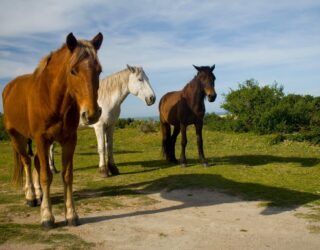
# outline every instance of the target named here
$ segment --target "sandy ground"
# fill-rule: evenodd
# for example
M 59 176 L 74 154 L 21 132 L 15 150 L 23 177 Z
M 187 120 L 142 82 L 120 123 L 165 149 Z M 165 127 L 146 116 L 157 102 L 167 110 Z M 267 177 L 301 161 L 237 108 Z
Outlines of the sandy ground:
M 96 249 L 216 249 L 320 249 L 320 233 L 310 233 L 308 228 L 311 224 L 319 227 L 319 223 L 309 222 L 305 219 L 298 218 L 295 214 L 299 212 L 306 213 L 306 208 L 292 209 L 285 209 L 261 207 L 259 202 L 251 202 L 243 201 L 238 198 L 221 193 L 205 190 L 176 190 L 176 191 L 148 194 L 151 198 L 160 201 L 154 204 L 142 207 L 134 207 L 96 213 L 81 218 L 81 226 L 68 228 L 69 232 L 77 235 L 87 241 L 96 243 Z M 13 249 L 20 248 L 19 245 L 2 246 Z M 63 218 L 56 217 L 56 221 L 62 221 Z

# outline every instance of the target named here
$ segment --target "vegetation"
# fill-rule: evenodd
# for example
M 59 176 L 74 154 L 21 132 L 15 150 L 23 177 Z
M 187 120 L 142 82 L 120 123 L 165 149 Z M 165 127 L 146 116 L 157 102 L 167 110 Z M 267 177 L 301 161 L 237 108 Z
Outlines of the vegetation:
M 4 129 L 3 119 L 3 115 L 0 111 L 0 141 L 3 140 L 8 140 L 9 138 L 8 134 L 6 133 Z
M 308 140 L 315 144 L 320 143 L 320 97 L 315 97 L 308 95 L 295 95 L 293 94 L 285 95 L 283 91 L 283 87 L 276 84 L 269 86 L 259 86 L 258 82 L 254 80 L 249 80 L 239 85 L 238 90 L 232 90 L 225 96 L 225 100 L 222 106 L 229 114 L 227 117 L 219 117 L 213 114 L 208 115 L 205 120 L 206 124 L 213 130 L 220 131 L 249 132 L 254 132 L 258 134 L 267 134 L 276 133 L 280 134 L 276 141 L 280 142 L 286 139 L 299 141 Z
M 139 128 L 140 131 L 144 133 L 151 133 L 155 132 L 159 130 L 159 122 L 152 120 L 136 120 L 132 118 L 119 118 L 116 124 L 116 128 L 120 128 L 122 129 L 127 127 L 134 128 Z
M 161 135 L 159 131 L 144 134 L 137 128 L 127 128 L 115 130 L 115 160 L 122 175 L 110 178 L 101 178 L 97 170 L 98 157 L 96 153 L 96 140 L 93 130 L 79 130 L 79 137 L 74 159 L 74 195 L 77 208 L 82 219 L 92 212 L 114 210 L 125 207 L 138 207 L 156 202 L 144 194 L 157 191 L 190 188 L 206 188 L 218 190 L 242 197 L 244 199 L 261 201 L 266 210 L 271 206 L 279 206 L 291 209 L 300 206 L 307 205 L 318 208 L 320 204 L 319 184 L 320 174 L 320 148 L 303 142 L 287 142 L 273 145 L 269 142 L 274 139 L 275 135 L 264 135 L 258 136 L 252 133 L 217 132 L 208 130 L 206 126 L 203 132 L 205 153 L 212 167 L 205 168 L 198 163 L 196 141 L 194 129 L 188 129 L 188 143 L 187 152 L 189 163 L 187 168 L 169 164 L 160 158 Z M 44 243 L 59 248 L 75 247 L 78 241 L 84 248 L 92 243 L 82 241 L 71 234 L 66 227 L 60 227 L 63 223 L 58 221 L 59 226 L 48 235 L 38 226 L 39 208 L 29 208 L 25 206 L 23 191 L 14 189 L 10 186 L 10 177 L 13 163 L 11 146 L 9 141 L 1 141 L 0 146 L 0 167 L 2 171 L 0 178 L 0 225 L 1 244 L 8 242 L 21 242 L 33 243 L 28 240 L 33 235 L 40 235 L 44 239 L 54 237 Z M 54 175 L 52 190 L 52 199 L 54 214 L 63 216 L 63 192 L 60 175 Z M 61 149 L 57 146 L 56 159 L 57 167 L 60 168 Z M 312 218 L 319 218 L 319 209 L 315 209 Z M 63 240 L 59 240 L 61 230 L 65 230 Z M 177 143 L 177 153 L 180 149 L 180 143 Z M 21 220 L 27 220 L 25 224 L 21 224 Z

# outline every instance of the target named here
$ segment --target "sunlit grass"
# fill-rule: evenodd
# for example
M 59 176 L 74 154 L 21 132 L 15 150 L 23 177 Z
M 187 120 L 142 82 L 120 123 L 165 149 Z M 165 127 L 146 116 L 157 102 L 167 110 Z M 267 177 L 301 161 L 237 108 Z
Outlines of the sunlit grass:
M 97 170 L 98 158 L 96 151 L 96 142 L 94 131 L 89 129 L 79 131 L 78 142 L 74 158 L 74 195 L 78 211 L 83 215 L 89 214 L 96 211 L 105 211 L 132 206 L 137 207 L 155 203 L 155 201 L 146 196 L 145 192 L 189 188 L 206 188 L 218 190 L 242 197 L 243 199 L 260 201 L 265 206 L 296 207 L 306 205 L 316 207 L 320 206 L 320 147 L 310 145 L 306 143 L 286 142 L 275 145 L 270 145 L 271 136 L 259 136 L 252 134 L 241 134 L 214 132 L 204 129 L 203 133 L 205 153 L 212 167 L 204 168 L 197 160 L 197 150 L 194 129 L 190 127 L 188 131 L 188 139 L 187 152 L 188 168 L 182 168 L 178 165 L 169 164 L 161 159 L 161 137 L 159 132 L 144 134 L 136 128 L 117 129 L 115 133 L 114 148 L 114 158 L 122 175 L 109 178 L 102 178 Z M 5 226 L 0 228 L 0 236 L 11 224 L 13 228 L 20 227 L 14 221 L 16 217 L 23 216 L 27 213 L 39 217 L 39 208 L 25 208 L 23 192 L 10 186 L 10 179 L 12 170 L 13 160 L 11 147 L 9 142 L 0 142 L 0 166 L 1 170 L 0 181 L 0 220 Z M 54 177 L 52 188 L 52 200 L 55 214 L 63 214 L 63 202 L 61 177 L 57 173 Z M 2 238 L 2 242 L 9 240 L 24 240 L 17 233 L 25 233 L 24 227 L 30 227 L 24 225 L 18 230 L 11 230 L 9 236 Z M 56 168 L 61 169 L 61 149 L 56 146 Z M 180 147 L 180 137 L 178 137 L 176 152 L 178 159 Z M 39 221 L 35 221 L 32 230 L 37 231 L 41 230 L 37 225 Z M 318 218 L 319 210 L 315 210 L 314 218 Z

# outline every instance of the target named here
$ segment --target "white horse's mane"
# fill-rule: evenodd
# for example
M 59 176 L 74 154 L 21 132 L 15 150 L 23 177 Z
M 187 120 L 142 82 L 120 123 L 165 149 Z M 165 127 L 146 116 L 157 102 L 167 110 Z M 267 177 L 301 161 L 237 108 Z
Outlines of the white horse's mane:
M 110 95 L 113 95 L 114 91 L 117 90 L 125 88 L 128 83 L 129 79 L 129 76 L 131 72 L 130 70 L 126 68 L 126 69 L 120 71 L 104 78 L 100 82 L 98 93 L 98 99 L 101 100 L 105 100 L 110 98 Z M 143 71 L 142 67 L 131 67 L 134 68 L 136 74 L 138 75 L 143 72 Z

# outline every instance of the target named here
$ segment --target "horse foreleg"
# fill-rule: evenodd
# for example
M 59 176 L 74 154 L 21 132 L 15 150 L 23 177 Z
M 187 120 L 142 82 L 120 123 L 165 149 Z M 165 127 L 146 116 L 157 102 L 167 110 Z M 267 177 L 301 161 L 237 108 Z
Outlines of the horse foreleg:
M 58 173 L 58 171 L 55 166 L 54 159 L 54 144 L 53 142 L 50 146 L 49 153 L 49 164 L 51 172 L 54 174 Z
M 99 123 L 98 125 L 94 126 L 94 128 L 97 140 L 98 147 L 99 161 L 99 171 L 102 175 L 104 177 L 108 177 L 109 175 L 108 167 L 107 167 L 105 159 L 105 137 L 104 132 L 105 130 L 104 125 Z
M 113 141 L 114 125 L 109 127 L 106 130 L 106 138 L 107 146 L 106 145 L 107 152 L 107 156 L 108 160 L 107 162 L 107 166 L 112 174 L 113 175 L 118 175 L 120 174 L 118 169 L 115 164 L 113 156 Z
M 40 165 L 40 182 L 43 194 L 41 205 L 41 222 L 43 227 L 48 228 L 53 228 L 54 226 L 54 217 L 52 213 L 52 207 L 50 197 L 50 186 L 52 182 L 52 177 L 53 177 L 49 167 L 49 159 L 48 159 L 50 143 L 43 138 L 41 137 L 35 140 L 37 148 L 37 154 L 39 159 Z
M 175 156 L 175 145 L 178 134 L 179 136 L 180 131 L 180 127 L 181 126 L 178 125 L 174 126 L 173 135 L 172 133 L 170 145 L 171 159 L 172 162 L 177 163 L 177 160 Z
M 79 224 L 79 219 L 75 209 L 73 197 L 73 191 L 72 187 L 73 183 L 73 157 L 76 144 L 77 140 L 77 136 L 75 133 L 74 135 L 70 137 L 68 141 L 62 144 L 62 178 L 64 186 L 65 210 L 65 214 L 66 222 L 68 225 L 75 226 Z
M 205 158 L 203 148 L 203 143 L 202 132 L 203 124 L 201 123 L 196 123 L 195 125 L 196 131 L 196 135 L 197 143 L 199 158 L 202 164 L 207 167 L 208 165 L 208 163 L 206 159 Z
M 187 143 L 186 128 L 186 126 L 182 124 L 180 125 L 181 129 L 181 150 L 180 161 L 181 167 L 185 167 L 187 166 L 185 152 L 186 147 Z

